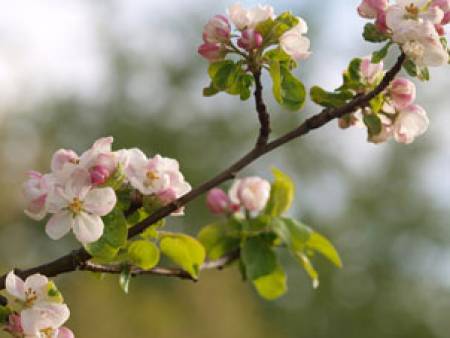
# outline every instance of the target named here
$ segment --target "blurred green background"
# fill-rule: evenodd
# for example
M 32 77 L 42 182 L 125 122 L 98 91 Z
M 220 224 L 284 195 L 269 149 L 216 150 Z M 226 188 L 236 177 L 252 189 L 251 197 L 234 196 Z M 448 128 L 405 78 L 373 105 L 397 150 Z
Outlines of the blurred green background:
M 449 103 L 449 67 L 432 72 L 431 84 L 418 84 L 419 102 L 428 109 L 432 122 L 431 130 L 409 147 L 392 143 L 376 146 L 368 144 L 362 130 L 340 131 L 334 123 L 265 157 L 244 172 L 270 177 L 270 167 L 275 165 L 290 173 L 296 180 L 298 193 L 292 214 L 331 238 L 342 254 L 344 269 L 338 271 L 322 260 L 316 262 L 321 273 L 321 287 L 315 291 L 304 272 L 290 260 L 284 262 L 289 275 L 289 294 L 271 304 L 260 299 L 248 284 L 242 282 L 236 268 L 205 272 L 198 283 L 149 277 L 133 280 L 130 295 L 120 292 L 116 276 L 101 281 L 80 272 L 58 277 L 57 282 L 73 312 L 69 324 L 80 338 L 118 337 L 195 338 L 297 338 L 448 337 L 450 330 L 450 200 Z M 55 243 L 45 236 L 42 226 L 26 218 L 22 212 L 21 185 L 29 168 L 47 172 L 52 152 L 61 147 L 85 150 L 97 137 L 113 135 L 116 148 L 139 146 L 150 155 L 158 153 L 178 159 L 187 178 L 195 186 L 226 166 L 253 144 L 257 129 L 253 103 L 222 95 L 212 98 L 202 98 L 200 89 L 208 83 L 205 62 L 196 55 L 196 47 L 201 41 L 201 28 L 210 16 L 223 12 L 233 1 L 177 0 L 162 2 L 154 0 L 74 1 L 43 0 L 38 2 L 20 0 L 4 4 L 0 19 L 0 268 L 4 273 L 14 266 L 29 267 L 56 257 L 78 246 L 71 236 Z M 290 8 L 309 22 L 313 56 L 303 64 L 298 73 L 307 86 L 318 84 L 331 89 L 339 84 L 341 72 L 353 56 L 363 56 L 378 47 L 363 42 L 360 36 L 364 22 L 355 12 L 358 1 L 272 0 L 277 13 Z M 188 206 L 186 217 L 170 221 L 174 228 L 193 233 L 212 220 L 201 198 Z M 298 114 L 281 111 L 265 89 L 274 122 L 274 134 L 280 134 L 319 110 L 311 104 Z

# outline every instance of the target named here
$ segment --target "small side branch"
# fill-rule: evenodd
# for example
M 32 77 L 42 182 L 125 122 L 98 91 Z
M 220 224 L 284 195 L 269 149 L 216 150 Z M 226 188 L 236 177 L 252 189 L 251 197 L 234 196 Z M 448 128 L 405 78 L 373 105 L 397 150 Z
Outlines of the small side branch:
M 263 88 L 261 78 L 261 69 L 252 72 L 255 80 L 255 86 L 256 88 L 254 94 L 256 106 L 256 110 L 258 114 L 258 117 L 260 125 L 260 129 L 259 136 L 257 140 L 256 147 L 261 147 L 267 144 L 271 130 L 270 125 L 270 117 L 263 99 Z

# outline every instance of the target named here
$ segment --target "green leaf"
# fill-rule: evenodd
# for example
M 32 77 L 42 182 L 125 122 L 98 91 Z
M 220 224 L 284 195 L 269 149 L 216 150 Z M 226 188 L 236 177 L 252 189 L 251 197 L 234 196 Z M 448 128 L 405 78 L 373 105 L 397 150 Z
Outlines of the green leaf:
M 392 46 L 392 42 L 388 42 L 384 47 L 377 51 L 372 54 L 371 62 L 375 64 L 378 64 L 386 57 L 390 47 Z
M 304 250 L 309 240 L 312 233 L 311 229 L 305 225 L 293 219 L 283 218 L 278 218 L 273 220 L 272 228 L 276 234 L 280 237 L 283 242 L 287 244 L 291 251 L 295 252 Z
M 11 310 L 8 308 L 10 307 L 0 305 L 0 324 L 7 324 L 9 321 L 9 317 L 11 314 Z
M 364 28 L 363 36 L 366 41 L 373 42 L 381 42 L 386 41 L 389 37 L 389 36 L 383 33 L 378 30 L 375 24 L 371 23 L 367 23 Z
M 371 109 L 374 114 L 378 114 L 382 109 L 384 105 L 385 101 L 385 97 L 383 94 L 379 94 L 373 99 L 369 102 L 370 106 Z
M 356 82 L 360 82 L 361 80 L 361 67 L 362 59 L 358 58 L 354 58 L 350 63 L 348 68 L 348 72 L 350 79 Z
M 138 240 L 133 242 L 132 242 L 128 248 L 128 255 L 131 263 L 145 270 L 151 269 L 158 264 L 160 257 L 160 252 L 158 248 L 154 243 L 144 240 Z
M 128 294 L 129 290 L 129 285 L 132 275 L 129 267 L 127 266 L 125 266 L 121 272 L 120 276 L 119 277 L 119 283 L 122 290 L 127 294 Z
M 269 73 L 272 79 L 273 85 L 272 89 L 274 97 L 278 103 L 284 102 L 283 101 L 281 87 L 281 82 L 282 84 L 281 77 L 280 62 L 278 61 L 274 61 L 270 63 Z
M 263 38 L 263 40 L 267 40 L 267 38 L 271 33 L 275 25 L 275 23 L 274 19 L 270 18 L 257 24 L 255 30 L 261 34 Z
M 339 107 L 343 105 L 350 99 L 354 97 L 353 93 L 348 91 L 338 92 L 340 93 L 334 92 L 328 92 L 317 86 L 311 87 L 310 93 L 311 99 L 317 104 L 324 107 Z
M 104 226 L 104 232 L 101 238 L 96 242 L 86 245 L 85 247 L 89 254 L 96 258 L 106 261 L 113 260 L 116 256 L 120 248 L 124 247 L 127 243 L 128 229 L 128 225 L 125 217 L 121 209 L 115 208 L 112 212 L 103 218 Z
M 273 168 L 272 172 L 275 179 L 271 186 L 271 190 L 270 197 L 268 203 L 264 212 L 266 215 L 277 216 L 281 215 L 291 207 L 294 197 L 295 191 L 295 187 L 294 183 L 290 177 L 277 168 Z
M 284 295 L 287 291 L 287 277 L 284 271 L 281 266 L 277 266 L 276 270 L 270 274 L 259 278 L 253 281 L 253 283 L 260 296 L 268 300 L 274 300 Z
M 211 260 L 215 260 L 220 258 L 233 251 L 238 249 L 240 242 L 239 238 L 234 238 L 229 236 L 226 228 L 224 224 L 211 224 L 202 228 L 197 237 L 204 247 L 207 255 Z
M 284 12 L 279 15 L 275 20 L 275 24 L 273 28 L 271 36 L 272 36 L 272 41 L 278 41 L 279 39 L 284 33 L 298 25 L 299 21 L 299 20 L 293 13 L 288 11 L 289 12 Z
M 211 82 L 209 86 L 210 87 L 205 87 L 203 90 L 203 96 L 208 97 L 209 97 L 213 96 L 219 93 L 220 91 L 214 86 L 212 82 Z
M 235 64 L 232 60 L 225 60 L 211 64 L 208 71 L 212 81 L 214 87 L 220 90 L 227 90 L 231 85 L 234 81 L 237 73 L 241 68 L 239 64 Z
M 275 270 L 277 266 L 277 262 L 275 253 L 270 245 L 265 240 L 260 237 L 250 237 L 242 243 L 241 253 L 241 257 L 246 269 L 246 276 L 252 280 L 255 280 L 261 277 L 271 274 Z
M 368 130 L 370 136 L 378 135 L 382 130 L 382 123 L 378 115 L 374 114 L 365 114 L 363 120 L 365 125 L 367 126 Z
M 321 254 L 335 265 L 340 268 L 342 267 L 342 262 L 340 257 L 336 249 L 330 241 L 326 237 L 316 232 L 312 232 L 306 244 L 307 248 L 315 251 Z
M 417 77 L 419 71 L 417 66 L 411 59 L 407 59 L 403 64 L 403 67 L 407 74 L 413 77 Z
M 205 249 L 199 241 L 187 235 L 181 234 L 165 234 L 160 243 L 161 252 L 172 260 L 176 264 L 181 267 L 190 274 L 193 278 L 197 279 L 200 271 L 201 265 L 204 263 L 206 255 Z
M 58 303 L 60 304 L 64 302 L 63 296 L 62 295 L 56 286 L 53 281 L 49 281 L 47 285 L 47 294 L 51 302 Z
M 280 72 L 281 70 L 281 88 L 282 102 L 278 102 L 286 109 L 293 111 L 299 111 L 303 106 L 305 102 L 306 98 L 306 91 L 304 86 L 302 82 L 293 75 L 288 67 L 281 65 Z

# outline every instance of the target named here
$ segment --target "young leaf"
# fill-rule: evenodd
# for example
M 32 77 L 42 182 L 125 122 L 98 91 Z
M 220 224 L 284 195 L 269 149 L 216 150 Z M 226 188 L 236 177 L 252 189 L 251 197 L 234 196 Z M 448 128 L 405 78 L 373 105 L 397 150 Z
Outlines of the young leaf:
M 128 229 L 127 221 L 121 209 L 115 208 L 112 212 L 103 218 L 104 226 L 104 232 L 102 236 L 98 241 L 85 246 L 86 250 L 94 257 L 107 261 L 113 260 L 117 254 L 120 248 L 126 245 L 127 241 Z
M 213 260 L 218 259 L 222 257 L 228 253 L 239 248 L 240 241 L 239 239 L 228 236 L 226 228 L 224 224 L 211 224 L 201 229 L 197 236 L 199 240 L 205 248 L 208 257 Z
M 350 91 L 336 92 L 328 92 L 317 86 L 313 86 L 310 91 L 310 94 L 312 101 L 323 107 L 339 107 L 345 104 L 347 100 L 351 99 L 354 95 Z
M 335 265 L 340 268 L 342 267 L 342 262 L 340 257 L 336 249 L 333 245 L 327 238 L 316 232 L 312 232 L 306 244 L 307 248 L 315 251 L 319 253 L 329 260 Z
M 274 300 L 284 295 L 287 291 L 287 277 L 282 267 L 278 265 L 275 271 L 268 275 L 259 278 L 253 281 L 253 283 L 260 296 L 261 296 L 267 300 Z
M 0 325 L 3 324 L 7 324 L 9 320 L 9 316 L 11 315 L 11 310 L 6 306 L 0 305 Z
M 390 47 L 391 47 L 393 43 L 392 42 L 388 42 L 384 47 L 377 51 L 372 54 L 372 57 L 371 62 L 375 64 L 378 64 L 386 57 Z
M 382 130 L 382 123 L 378 115 L 374 114 L 368 114 L 363 117 L 364 123 L 368 129 L 369 135 L 373 136 L 374 135 L 378 135 Z
M 276 101 L 281 104 L 283 101 L 281 89 L 281 77 L 280 62 L 278 61 L 274 61 L 270 63 L 269 73 L 272 79 L 273 87 L 273 94 Z
M 312 231 L 309 227 L 293 219 L 283 218 L 278 218 L 273 220 L 272 228 L 276 234 L 280 237 L 283 242 L 287 244 L 291 251 L 294 252 L 303 251 L 311 235 Z
M 209 71 L 210 75 L 213 74 L 211 78 L 214 86 L 216 88 L 219 90 L 227 90 L 231 86 L 235 79 L 237 75 L 238 70 L 240 69 L 240 65 L 235 64 L 234 62 L 229 60 L 224 60 L 226 61 L 221 61 L 217 63 L 212 64 Z
M 120 276 L 119 277 L 119 283 L 122 290 L 127 294 L 128 294 L 129 289 L 129 285 L 132 275 L 129 267 L 127 266 L 125 266 L 121 272 Z
M 242 243 L 241 253 L 241 257 L 246 269 L 246 274 L 249 279 L 255 280 L 261 277 L 271 274 L 275 270 L 277 266 L 277 262 L 275 253 L 272 248 L 265 240 L 260 237 L 250 237 Z
M 267 205 L 264 213 L 271 216 L 280 216 L 291 207 L 295 192 L 295 187 L 294 183 L 291 178 L 280 170 L 275 167 L 272 171 L 275 179 L 271 186 L 271 191 L 269 201 Z
M 306 98 L 306 91 L 303 83 L 292 74 L 290 69 L 286 66 L 282 65 L 280 69 L 281 73 L 281 78 L 282 100 L 281 105 L 285 108 L 292 111 L 296 111 L 300 110 L 303 106 L 305 102 Z
M 131 263 L 145 270 L 149 270 L 158 264 L 160 257 L 160 252 L 158 248 L 154 243 L 144 240 L 139 240 L 131 243 L 128 249 L 128 256 Z
M 200 271 L 201 265 L 204 263 L 206 255 L 205 249 L 201 243 L 195 239 L 187 235 L 181 234 L 173 234 L 164 235 L 160 243 L 161 252 L 172 260 L 176 264 L 181 267 L 190 274 L 193 278 L 197 279 Z
M 361 67 L 362 59 L 358 58 L 354 58 L 350 63 L 348 69 L 348 73 L 351 80 L 359 83 L 361 80 Z
M 373 42 L 381 42 L 386 41 L 389 37 L 378 30 L 375 24 L 371 23 L 367 23 L 364 28 L 363 36 L 366 41 Z
M 298 254 L 297 252 L 297 258 L 299 262 L 307 273 L 310 278 L 311 278 L 313 286 L 314 289 L 318 288 L 319 284 L 319 275 L 317 271 L 312 264 L 307 256 L 303 253 L 299 252 Z

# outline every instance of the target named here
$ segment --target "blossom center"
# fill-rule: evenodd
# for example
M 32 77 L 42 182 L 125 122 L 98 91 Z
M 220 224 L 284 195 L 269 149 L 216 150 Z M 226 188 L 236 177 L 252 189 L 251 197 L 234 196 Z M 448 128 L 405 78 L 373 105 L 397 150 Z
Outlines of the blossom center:
M 69 210 L 75 215 L 76 215 L 80 214 L 83 209 L 83 202 L 77 197 L 75 197 L 72 202 L 69 206 Z
M 49 338 L 53 337 L 53 335 L 55 331 L 51 328 L 50 327 L 48 328 L 42 329 L 41 332 L 45 338 Z
M 28 288 L 25 292 L 25 296 L 26 300 L 25 302 L 27 306 L 31 306 L 37 299 L 37 292 L 34 290 L 30 288 Z
M 160 176 L 157 171 L 153 170 L 149 170 L 146 174 L 147 179 L 150 181 L 152 181 L 160 179 Z
M 417 6 L 412 3 L 405 7 L 406 12 L 408 13 L 407 16 L 408 17 L 414 19 L 416 19 L 418 17 L 420 10 Z

